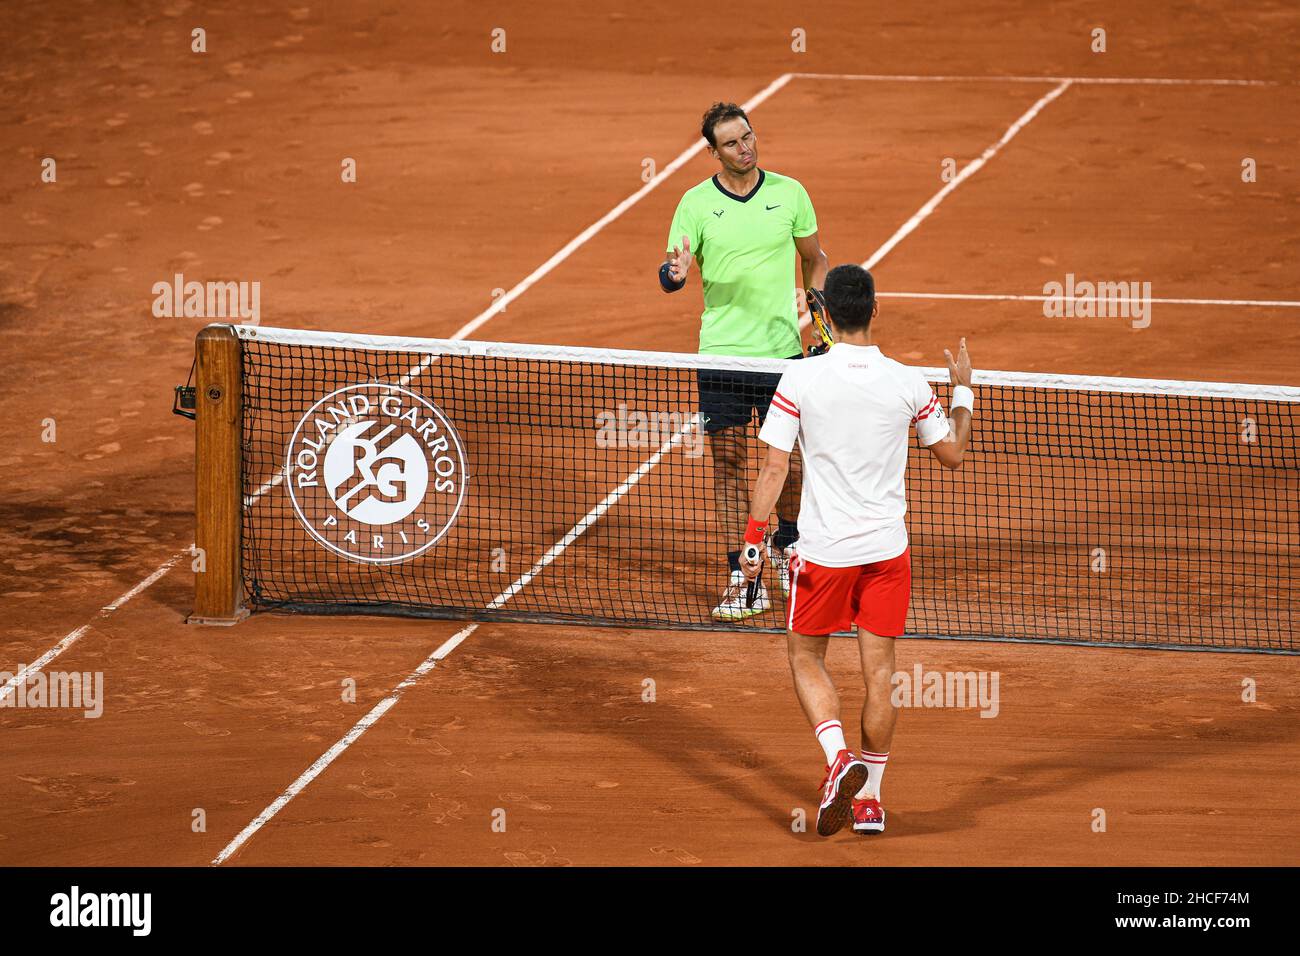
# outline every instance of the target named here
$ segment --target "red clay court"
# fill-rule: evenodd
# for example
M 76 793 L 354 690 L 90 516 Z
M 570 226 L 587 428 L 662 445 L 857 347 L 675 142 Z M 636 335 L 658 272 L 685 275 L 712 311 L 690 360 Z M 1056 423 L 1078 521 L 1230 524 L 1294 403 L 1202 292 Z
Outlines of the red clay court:
M 791 830 L 796 810 L 815 811 L 820 756 L 793 694 L 781 635 L 259 612 L 231 629 L 193 626 L 194 425 L 169 413 L 173 386 L 185 380 L 204 319 L 153 315 L 154 282 L 257 279 L 265 327 L 692 353 L 699 333 L 699 286 L 665 298 L 652 275 L 678 198 L 717 167 L 695 144 L 698 114 L 717 98 L 747 104 L 768 166 L 807 186 L 830 261 L 868 263 L 883 294 L 875 335 L 886 355 L 929 368 L 966 335 L 977 369 L 1300 386 L 1300 103 L 1295 94 L 1300 12 L 1286 4 L 1000 4 L 994 12 L 956 3 L 864 17 L 858 4 L 828 2 L 805 12 L 766 2 L 741 19 L 703 8 L 667 21 L 653 7 L 505 4 L 466 13 L 372 3 L 268 11 L 239 0 L 212 11 L 184 2 L 117 9 L 19 0 L 0 40 L 7 120 L 0 132 L 0 321 L 5 475 L 0 564 L 4 672 L 30 667 L 104 674 L 103 716 L 52 708 L 0 708 L 7 771 L 0 775 L 0 864 L 81 865 L 1296 865 L 1300 834 L 1291 799 L 1300 723 L 1295 656 L 917 639 L 899 642 L 898 669 L 1000 674 L 996 720 L 972 708 L 907 708 L 900 716 L 888 778 L 889 833 L 877 841 Z M 1150 281 L 1154 301 L 1149 327 L 1111 318 L 1045 318 L 1041 292 L 1065 277 Z M 862 696 L 854 642 L 833 641 L 829 659 L 850 728 Z M 356 183 L 338 177 L 345 156 L 357 160 Z M 191 52 L 193 28 L 206 30 L 206 53 Z M 1106 53 L 1091 50 L 1094 28 L 1106 29 Z

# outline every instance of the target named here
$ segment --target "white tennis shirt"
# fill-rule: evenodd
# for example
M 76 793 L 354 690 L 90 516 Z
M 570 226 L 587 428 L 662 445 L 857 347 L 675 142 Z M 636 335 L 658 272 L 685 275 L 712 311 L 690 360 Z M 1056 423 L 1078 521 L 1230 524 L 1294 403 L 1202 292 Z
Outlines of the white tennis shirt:
M 915 425 L 920 441 L 927 447 L 945 438 L 951 429 L 943 408 L 922 373 L 884 356 L 877 347 L 835 343 L 826 354 L 797 361 L 782 375 L 759 438 L 767 444 L 788 452 L 798 443 L 804 464 L 797 551 L 805 560 L 828 567 L 848 567 L 896 558 L 907 549 L 905 475 L 910 427 Z

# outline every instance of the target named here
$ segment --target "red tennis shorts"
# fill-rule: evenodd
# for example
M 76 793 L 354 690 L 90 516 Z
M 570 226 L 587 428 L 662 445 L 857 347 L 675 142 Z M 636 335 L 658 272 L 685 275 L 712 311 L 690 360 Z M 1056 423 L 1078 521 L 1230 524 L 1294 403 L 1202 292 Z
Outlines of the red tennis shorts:
M 909 603 L 911 577 L 910 548 L 897 557 L 869 564 L 849 567 L 823 567 L 796 556 L 791 562 L 787 626 L 796 633 L 811 636 L 821 636 L 850 629 L 850 625 L 855 624 L 876 635 L 894 637 L 903 635 Z

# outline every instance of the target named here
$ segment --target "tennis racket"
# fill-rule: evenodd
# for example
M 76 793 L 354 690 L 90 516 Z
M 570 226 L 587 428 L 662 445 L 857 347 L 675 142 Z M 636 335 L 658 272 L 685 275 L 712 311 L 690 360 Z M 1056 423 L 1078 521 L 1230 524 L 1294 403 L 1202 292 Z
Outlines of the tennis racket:
M 823 354 L 828 351 L 833 342 L 833 338 L 830 325 L 830 318 L 823 292 L 819 289 L 811 288 L 806 290 L 810 316 L 819 341 L 808 348 L 808 354 L 812 356 Z

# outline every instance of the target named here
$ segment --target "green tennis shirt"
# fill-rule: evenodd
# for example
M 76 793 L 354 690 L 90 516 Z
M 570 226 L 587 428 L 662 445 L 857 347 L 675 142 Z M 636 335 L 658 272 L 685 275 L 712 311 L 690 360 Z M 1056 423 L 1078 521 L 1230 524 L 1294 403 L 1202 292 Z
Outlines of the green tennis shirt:
M 803 185 L 792 178 L 760 169 L 758 186 L 744 198 L 729 192 L 713 177 L 688 190 L 679 202 L 669 233 L 668 248 L 680 247 L 683 235 L 687 237 L 702 279 L 704 300 L 699 347 L 699 353 L 784 358 L 802 351 L 795 296 L 794 239 L 808 236 L 818 231 L 813 205 Z

